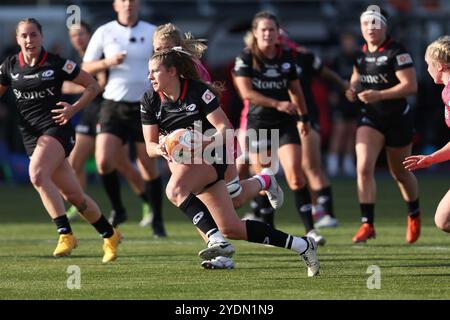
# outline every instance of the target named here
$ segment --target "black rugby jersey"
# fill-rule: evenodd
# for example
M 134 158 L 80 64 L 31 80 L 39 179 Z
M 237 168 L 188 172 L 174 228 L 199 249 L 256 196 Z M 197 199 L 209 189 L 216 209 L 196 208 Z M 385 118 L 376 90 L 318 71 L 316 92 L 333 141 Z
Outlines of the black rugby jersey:
M 402 45 L 398 43 L 392 38 L 388 37 L 382 45 L 374 52 L 369 52 L 366 43 L 356 57 L 355 66 L 360 76 L 359 77 L 361 84 L 363 90 L 373 89 L 374 90 L 382 90 L 390 88 L 398 84 L 399 81 L 395 74 L 396 71 L 408 68 L 413 67 L 413 62 L 411 56 Z M 405 98 L 386 100 L 371 104 L 363 104 L 362 111 L 370 115 L 381 117 L 388 117 L 392 115 L 401 115 L 407 109 L 407 102 Z
M 80 73 L 80 68 L 75 62 L 61 58 L 42 49 L 40 56 L 36 65 L 32 67 L 25 64 L 21 51 L 20 52 L 7 58 L 0 67 L 0 84 L 4 86 L 8 86 L 12 89 L 16 99 L 16 103 L 20 116 L 20 126 L 22 129 L 39 131 L 55 125 L 51 111 L 60 107 L 55 104 L 61 100 L 61 89 L 63 81 L 68 80 L 72 80 Z
M 212 124 L 207 120 L 206 116 L 210 113 L 219 108 L 219 102 L 217 97 L 209 89 L 204 83 L 198 81 L 181 79 L 181 93 L 179 99 L 174 102 L 169 101 L 165 96 L 154 91 L 152 88 L 145 93 L 141 101 L 141 119 L 143 125 L 149 125 L 158 124 L 160 132 L 165 135 L 177 129 L 184 128 L 194 128 L 194 122 L 196 123 L 195 127 L 198 131 L 197 121 L 201 121 L 202 129 L 202 133 L 209 129 L 213 128 Z
M 281 101 L 290 101 L 288 90 L 290 81 L 298 79 L 295 63 L 291 49 L 287 48 L 281 49 L 280 47 L 276 56 L 272 59 L 259 63 L 259 68 L 253 65 L 253 55 L 249 49 L 244 49 L 242 53 L 236 59 L 233 71 L 236 76 L 250 77 L 252 82 L 252 88 L 265 96 Z M 250 104 L 250 108 L 248 113 L 248 117 L 260 120 L 266 120 L 272 122 L 277 122 L 292 121 L 294 116 L 279 111 L 274 108 L 258 105 Z
M 304 51 L 298 51 L 294 53 L 296 68 L 297 72 L 303 92 L 305 101 L 309 112 L 311 108 L 316 108 L 316 104 L 312 90 L 312 83 L 314 79 L 321 71 L 323 67 L 322 60 L 312 52 Z

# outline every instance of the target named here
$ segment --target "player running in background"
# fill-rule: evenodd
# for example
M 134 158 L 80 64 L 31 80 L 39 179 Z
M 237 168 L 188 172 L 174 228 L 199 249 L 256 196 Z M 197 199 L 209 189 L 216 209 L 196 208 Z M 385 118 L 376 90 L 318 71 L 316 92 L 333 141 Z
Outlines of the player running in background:
M 428 72 L 436 84 L 444 84 L 445 86 L 442 92 L 442 100 L 444 104 L 444 118 L 447 125 L 450 129 L 450 36 L 443 36 L 430 44 L 427 48 L 425 55 L 425 60 L 428 66 Z M 434 164 L 450 160 L 450 142 L 439 150 L 429 155 L 415 155 L 407 157 L 404 162 L 405 168 L 412 171 L 417 169 L 426 168 Z M 450 189 L 444 196 L 437 207 L 435 215 L 435 223 L 438 228 L 446 232 L 450 233 Z
M 166 189 L 167 198 L 175 205 L 209 238 L 209 242 L 215 244 L 202 252 L 205 258 L 213 258 L 216 253 L 214 249 L 225 243 L 224 234 L 227 238 L 277 246 L 293 250 L 299 253 L 308 268 L 308 276 L 312 277 L 319 274 L 320 266 L 316 256 L 316 243 L 312 237 L 296 237 L 279 231 L 264 223 L 248 220 L 244 221 L 240 220 L 235 210 L 224 181 L 224 174 L 228 165 L 226 159 L 228 154 L 226 145 L 233 142 L 227 141 L 226 130 L 231 128 L 231 124 L 219 104 L 218 93 L 211 85 L 202 82 L 190 54 L 179 47 L 155 53 L 149 63 L 149 77 L 153 88 L 147 91 L 141 102 L 142 125 L 148 153 L 150 157 L 168 156 L 164 143 L 159 143 L 159 133 L 165 135 L 179 128 L 197 128 L 200 122 L 202 134 L 211 129 L 217 129 L 215 134 L 205 138 L 204 146 L 211 150 L 211 160 L 200 156 L 200 163 L 195 164 L 183 162 L 169 161 L 169 166 L 172 174 Z
M 348 177 L 356 177 L 355 156 L 355 138 L 357 125 L 358 103 L 351 103 L 340 90 L 333 90 L 330 95 L 329 99 L 332 106 L 332 130 L 330 137 L 327 157 L 326 158 L 326 165 L 328 174 L 332 177 L 337 176 L 341 173 Z M 350 79 L 353 69 L 355 58 L 358 48 L 355 35 L 351 32 L 347 31 L 340 34 L 340 49 L 333 60 L 332 67 L 343 79 Z
M 243 99 L 249 100 L 250 104 L 248 115 L 247 130 L 258 133 L 258 139 L 250 145 L 250 160 L 258 173 L 262 168 L 261 154 L 275 152 L 284 171 L 289 188 L 294 192 L 295 207 L 303 222 L 308 236 L 314 237 L 317 243 L 324 244 L 326 239 L 315 230 L 311 209 L 311 199 L 301 167 L 302 155 L 299 133 L 306 136 L 309 132 L 309 118 L 304 100 L 303 93 L 299 82 L 294 59 L 291 50 L 278 45 L 279 29 L 279 23 L 277 17 L 271 13 L 263 11 L 258 13 L 254 16 L 252 24 L 251 37 L 246 37 L 246 47 L 240 56 L 236 58 L 234 69 L 234 81 L 238 91 Z M 262 216 L 266 215 L 272 217 L 271 221 L 264 221 L 273 225 L 273 210 L 266 196 L 259 195 L 256 199 Z M 279 149 L 271 150 L 271 135 L 274 130 L 279 133 Z M 267 136 L 262 138 L 260 129 L 267 131 Z
M 319 109 L 314 98 L 312 87 L 313 79 L 317 77 L 330 82 L 338 86 L 343 93 L 348 87 L 348 83 L 339 77 L 334 71 L 323 65 L 322 60 L 318 56 L 302 47 L 289 38 L 287 33 L 282 28 L 280 31 L 280 44 L 288 47 L 292 49 L 297 68 L 298 77 L 303 91 L 306 105 L 307 105 L 312 129 L 308 135 L 301 135 L 302 149 L 302 167 L 307 179 L 307 182 L 313 197 L 313 215 L 316 228 L 337 227 L 338 221 L 334 215 L 334 209 L 331 184 L 322 166 L 321 151 L 321 142 L 319 116 Z
M 76 134 L 76 142 L 73 150 L 69 158 L 69 162 L 74 169 L 77 177 L 84 190 L 86 187 L 86 177 L 84 167 L 87 160 L 90 155 L 94 154 L 96 130 L 101 101 L 101 97 L 97 95 L 96 99 L 83 109 L 81 119 L 75 128 Z M 145 193 L 145 184 L 140 174 L 130 161 L 129 156 L 128 144 L 117 154 L 118 162 L 118 172 L 128 180 L 134 192 L 144 200 L 143 207 L 143 211 L 145 222 L 141 225 L 145 226 L 151 217 Z M 81 63 L 91 36 L 91 30 L 89 25 L 82 20 L 79 25 L 72 25 L 69 29 L 69 35 L 72 46 L 77 52 Z M 83 92 L 84 88 L 76 85 L 71 82 L 64 82 L 62 90 L 63 94 L 70 94 L 79 95 Z M 106 72 L 98 72 L 96 78 L 103 92 L 108 77 Z M 79 216 L 75 206 L 71 206 L 66 213 L 69 220 L 74 219 Z
M 120 184 L 117 173 L 118 161 L 117 157 L 124 145 L 130 141 L 135 143 L 138 167 L 145 181 L 145 194 L 153 212 L 152 228 L 155 237 L 166 237 L 166 232 L 163 224 L 162 209 L 162 181 L 158 171 L 156 158 L 150 159 L 146 153 L 144 140 L 140 123 L 139 102 L 149 85 L 145 66 L 151 56 L 153 50 L 152 41 L 152 36 L 156 27 L 149 23 L 139 20 L 139 0 L 115 0 L 112 5 L 117 14 L 117 19 L 103 25 L 97 29 L 90 41 L 84 57 L 83 68 L 94 75 L 100 72 L 108 71 L 108 79 L 103 96 L 99 117 L 99 129 L 96 139 L 96 149 L 95 153 L 98 170 L 108 195 L 113 205 L 113 209 L 110 220 L 114 226 L 124 222 L 128 217 L 120 196 Z
M 104 249 L 103 263 L 115 260 L 117 256 L 117 248 L 121 236 L 107 221 L 94 201 L 84 193 L 67 159 L 75 143 L 75 133 L 69 121 L 72 116 L 88 104 L 96 97 L 100 90 L 96 81 L 75 63 L 47 52 L 42 46 L 43 38 L 40 22 L 30 17 L 19 22 L 16 29 L 17 41 L 21 49 L 19 53 L 9 57 L 0 65 L 0 97 L 4 94 L 8 87 L 12 87 L 21 119 L 20 126 L 26 151 L 30 158 L 29 173 L 31 182 L 39 194 L 45 208 L 55 224 L 60 235 L 57 247 L 52 254 L 57 257 L 70 255 L 77 243 L 65 211 L 63 199 L 74 205 L 83 216 L 104 238 Z M 64 81 L 71 81 L 85 88 L 80 98 L 73 104 L 61 101 L 61 88 Z
M 362 225 L 352 239 L 355 243 L 364 242 L 368 239 L 375 238 L 374 217 L 374 211 L 376 195 L 376 187 L 374 173 L 377 159 L 382 149 L 386 147 L 387 161 L 391 175 L 397 183 L 408 210 L 406 239 L 407 243 L 414 243 L 420 236 L 420 211 L 417 179 L 413 174 L 404 168 L 402 161 L 411 154 L 413 133 L 413 117 L 411 108 L 407 102 L 406 97 L 415 94 L 417 90 L 416 74 L 411 56 L 404 47 L 387 34 L 387 15 L 376 6 L 370 6 L 360 15 L 361 30 L 366 43 L 357 57 L 350 83 L 350 88 L 346 93 L 347 98 L 353 102 L 358 99 L 363 102 L 360 113 L 356 138 L 357 176 L 358 195 L 362 219 Z

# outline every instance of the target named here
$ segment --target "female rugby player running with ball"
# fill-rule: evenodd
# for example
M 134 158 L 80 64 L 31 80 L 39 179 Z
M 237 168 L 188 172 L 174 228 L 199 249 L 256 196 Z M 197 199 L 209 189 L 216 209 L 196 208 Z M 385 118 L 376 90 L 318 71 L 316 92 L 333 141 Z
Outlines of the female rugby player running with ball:
M 308 277 L 319 275 L 320 265 L 316 255 L 317 248 L 314 239 L 307 237 L 296 237 L 277 230 L 261 222 L 240 220 L 235 210 L 224 181 L 224 173 L 227 167 L 224 139 L 226 130 L 232 128 L 218 101 L 217 92 L 212 86 L 201 81 L 194 63 L 189 54 L 179 47 L 155 53 L 149 62 L 149 77 L 153 88 L 146 92 L 141 102 L 141 115 L 147 151 L 150 157 L 168 156 L 163 143 L 159 143 L 159 133 L 165 135 L 177 129 L 197 127 L 197 123 L 201 124 L 202 132 L 214 128 L 218 131 L 212 136 L 204 138 L 209 141 L 208 148 L 214 161 L 210 164 L 202 158 L 201 164 L 178 163 L 174 161 L 168 162 L 172 174 L 166 189 L 167 198 L 182 211 L 209 239 L 210 243 L 225 243 L 224 236 L 233 239 L 272 245 L 293 250 L 299 253 L 308 268 Z M 197 195 L 201 195 L 205 202 L 201 201 Z M 221 153 L 222 159 L 218 158 Z

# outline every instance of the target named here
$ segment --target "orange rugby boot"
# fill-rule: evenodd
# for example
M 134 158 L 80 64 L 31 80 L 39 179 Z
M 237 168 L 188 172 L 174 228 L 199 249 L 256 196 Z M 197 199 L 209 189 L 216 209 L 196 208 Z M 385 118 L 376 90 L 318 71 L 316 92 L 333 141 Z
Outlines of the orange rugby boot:
M 369 239 L 377 237 L 376 236 L 375 230 L 374 226 L 367 223 L 363 223 L 357 232 L 351 240 L 355 243 L 365 242 Z

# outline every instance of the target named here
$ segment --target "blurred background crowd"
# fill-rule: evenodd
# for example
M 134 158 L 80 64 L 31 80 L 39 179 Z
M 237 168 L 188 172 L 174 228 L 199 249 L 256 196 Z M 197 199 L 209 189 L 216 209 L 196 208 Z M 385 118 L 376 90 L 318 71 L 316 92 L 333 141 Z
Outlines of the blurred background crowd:
M 442 88 L 434 84 L 428 75 L 423 57 L 427 44 L 444 34 L 450 34 L 450 0 L 388 0 L 384 1 L 348 0 L 337 1 L 319 0 L 290 1 L 260 0 L 141 0 L 141 19 L 157 25 L 172 22 L 185 32 L 190 32 L 197 38 L 207 39 L 209 47 L 203 61 L 215 80 L 224 82 L 226 89 L 222 97 L 222 106 L 233 123 L 237 128 L 242 104 L 232 84 L 230 74 L 235 58 L 244 47 L 243 36 L 249 28 L 253 15 L 260 10 L 270 10 L 280 18 L 283 27 L 297 43 L 321 57 L 324 64 L 348 80 L 351 73 L 351 57 L 354 51 L 361 47 L 363 41 L 359 28 L 359 15 L 370 4 L 379 5 L 389 13 L 389 33 L 411 52 L 416 68 L 419 86 L 418 94 L 408 99 L 414 110 L 416 131 L 413 153 L 428 154 L 441 147 L 450 140 L 450 133 L 443 120 L 443 107 L 440 94 Z M 0 5 L 0 61 L 19 51 L 15 38 L 15 27 L 20 18 L 31 17 L 38 19 L 44 27 L 44 45 L 48 51 L 67 57 L 75 57 L 76 53 L 71 46 L 67 33 L 66 20 L 70 14 L 69 7 L 76 4 L 81 10 L 81 19 L 89 23 L 93 30 L 114 17 L 111 0 L 79 0 L 67 1 L 45 0 L 1 0 Z M 17 126 L 18 116 L 11 92 L 0 99 L 0 183 L 23 182 L 28 181 L 27 167 L 28 163 Z M 325 163 L 328 155 L 337 154 L 335 147 L 330 144 L 339 105 L 345 103 L 345 97 L 329 84 L 318 79 L 313 84 L 314 95 L 321 112 L 320 121 Z M 338 167 L 324 163 L 331 176 L 355 176 L 354 166 Z M 440 172 L 448 168 L 443 165 L 428 169 Z M 91 161 L 89 171 L 95 173 L 95 164 Z M 379 165 L 383 166 L 382 156 Z M 338 153 L 339 158 L 345 156 Z

